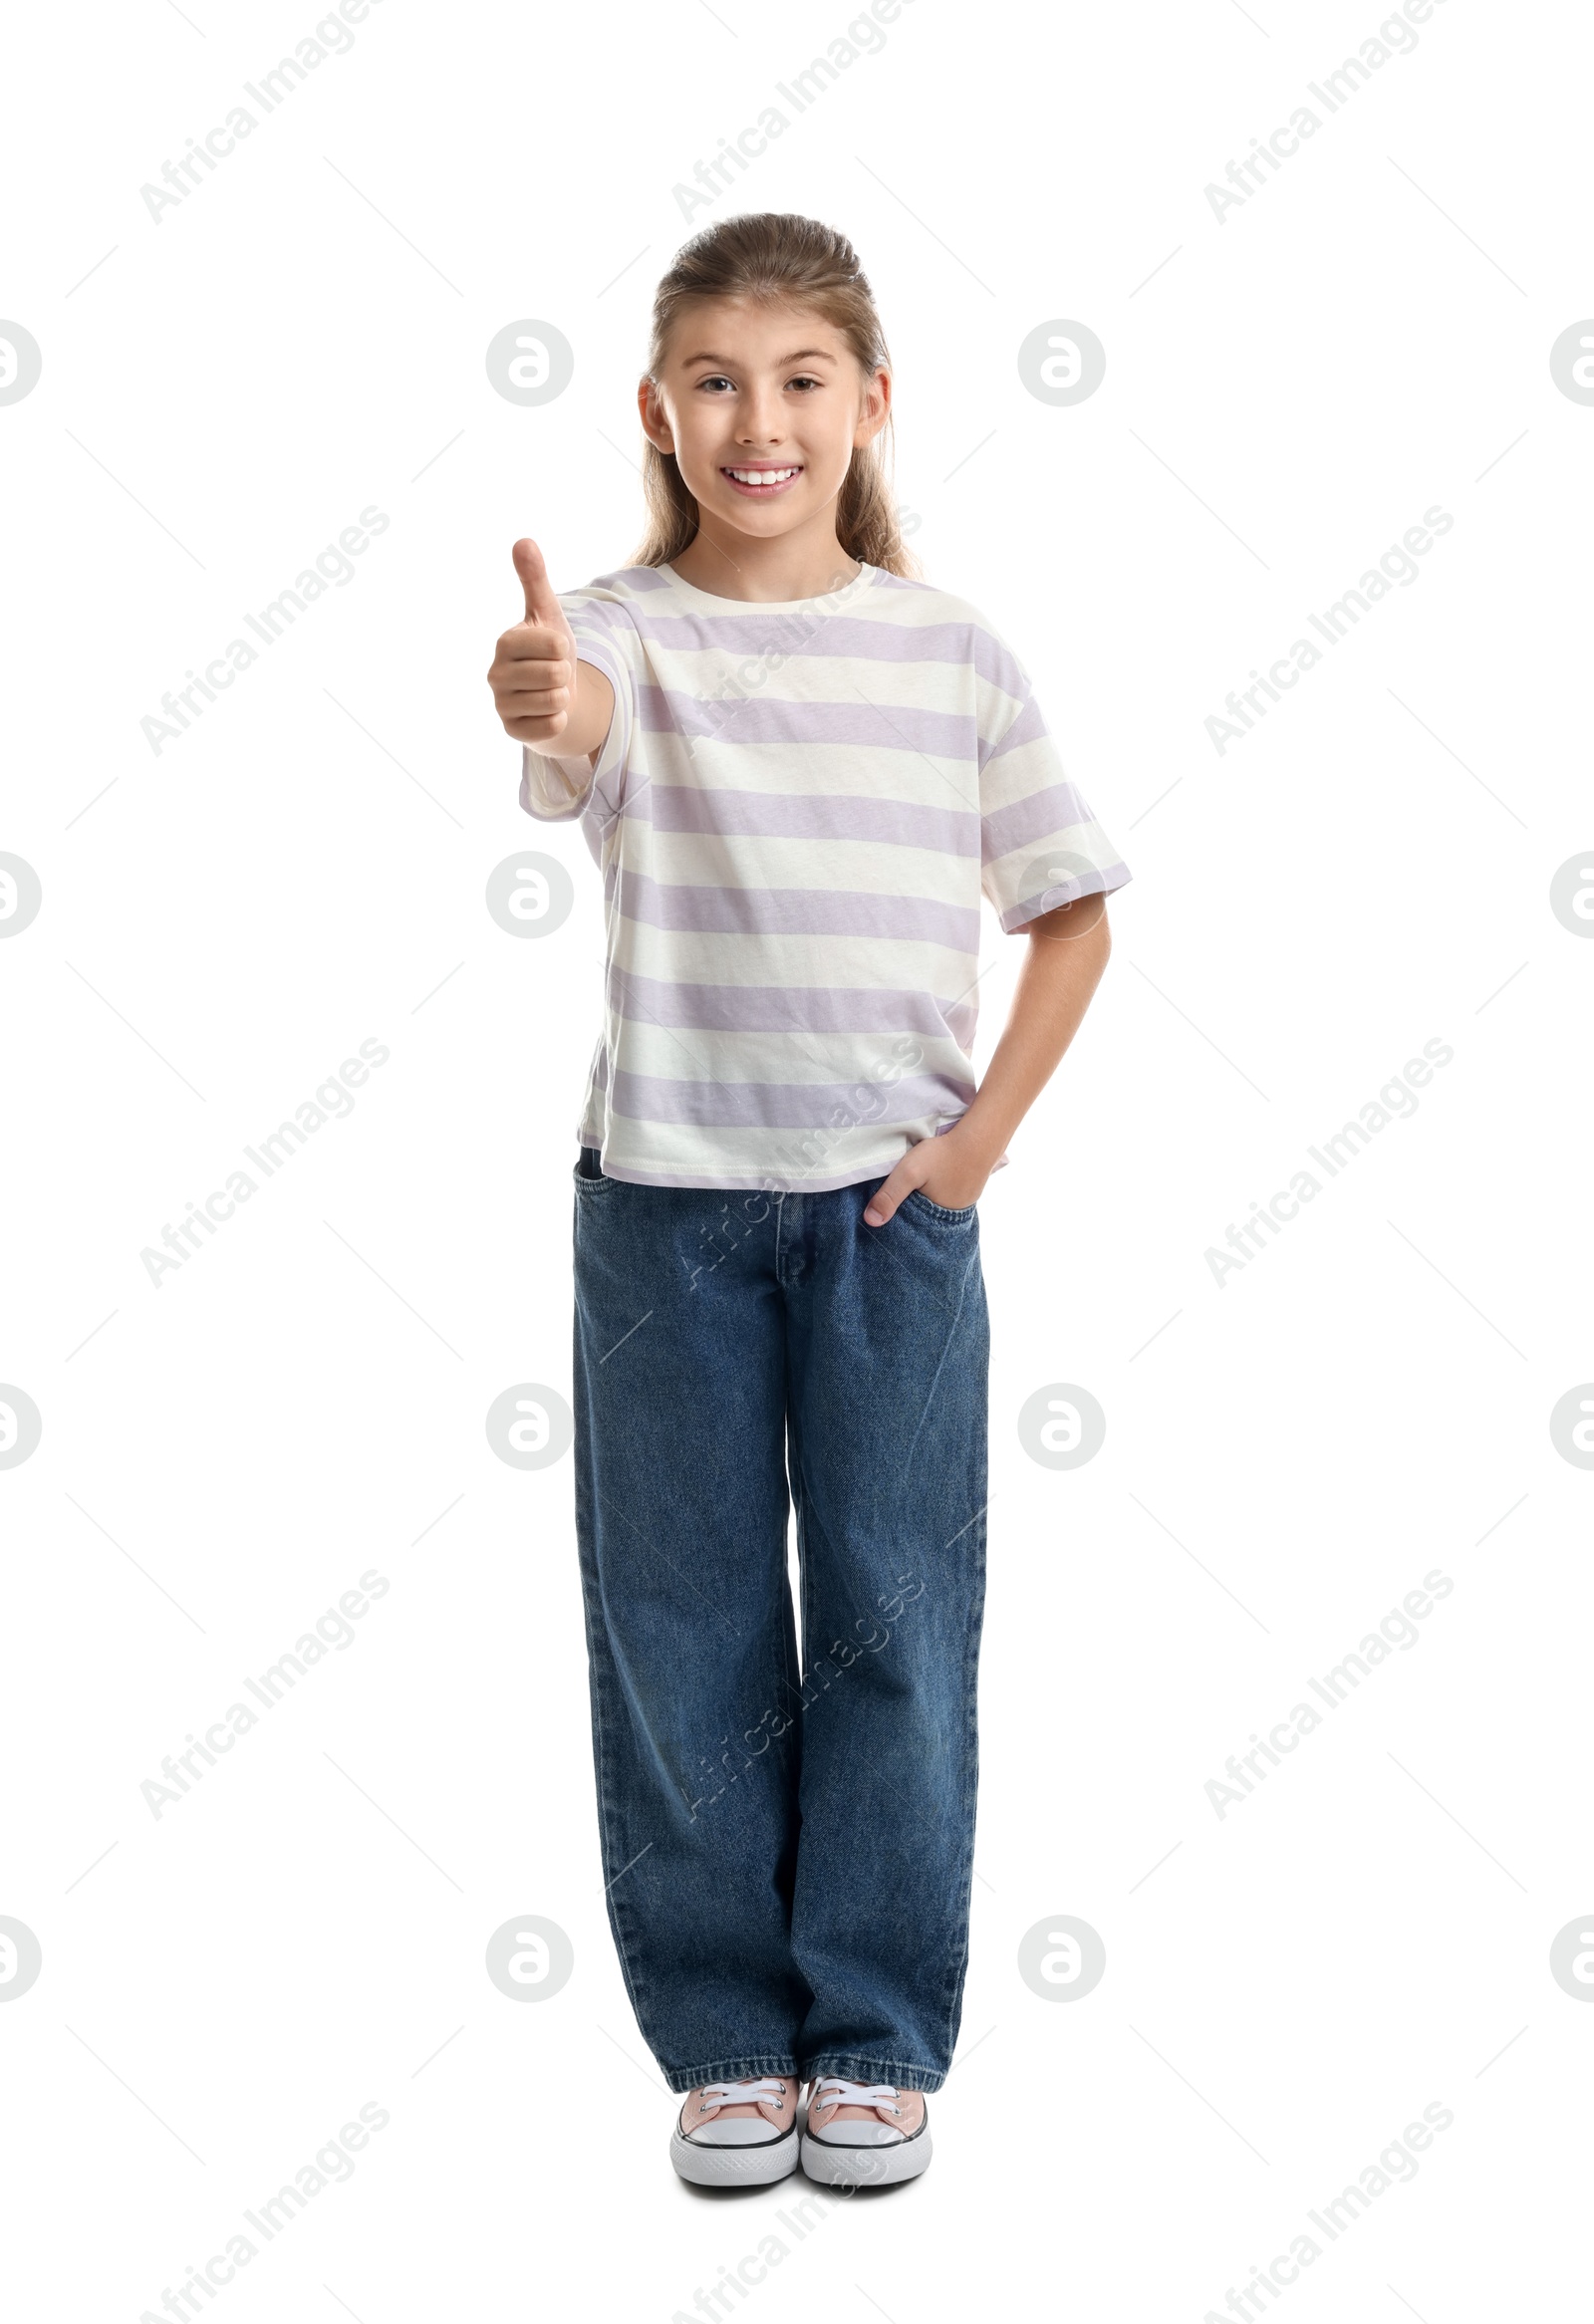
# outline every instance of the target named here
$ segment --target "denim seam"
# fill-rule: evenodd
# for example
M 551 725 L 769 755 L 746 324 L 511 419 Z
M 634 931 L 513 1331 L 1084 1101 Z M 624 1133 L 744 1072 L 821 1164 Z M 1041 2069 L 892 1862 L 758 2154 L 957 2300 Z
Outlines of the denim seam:
M 613 1848 L 612 1833 L 620 1817 L 610 1788 L 605 1740 L 608 1722 L 607 1685 L 599 1658 L 594 1653 L 594 1633 L 590 1610 L 586 1616 L 589 1655 L 594 1676 L 597 1715 L 595 1719 L 602 1840 L 601 1856 L 606 1876 L 611 1858 L 621 1852 Z M 647 2018 L 642 1986 L 633 1969 L 624 1921 L 624 1902 L 613 1892 L 618 1875 L 609 1876 L 605 1898 L 623 1976 L 638 2024 L 648 2039 Z
M 961 1896 L 960 1923 L 963 1935 L 954 1980 L 948 1998 L 946 2053 L 950 2062 L 961 2013 L 961 2001 L 968 1954 L 974 1847 L 977 1818 L 978 1766 L 977 1675 L 984 1616 L 987 1567 L 988 1452 L 988 1389 L 980 1423 L 980 1472 L 975 1481 L 982 1497 L 973 1537 L 970 1616 L 965 1647 L 964 1691 L 965 1715 L 965 1782 L 968 1793 L 966 1820 L 968 1840 Z M 985 1322 L 988 1349 L 988 1315 Z
M 947 1957 L 944 1978 L 945 2030 L 942 2047 L 949 2066 L 961 2013 L 961 2000 L 969 1947 L 969 1926 L 977 1799 L 978 1745 L 977 1690 L 978 1654 L 982 1631 L 986 1575 L 986 1513 L 988 1498 L 988 1408 L 980 1425 L 979 1474 L 972 1481 L 981 1494 L 970 1557 L 969 1593 L 970 1605 L 964 1644 L 962 1677 L 963 1714 L 962 1789 L 962 1826 L 966 1835 L 959 1862 L 957 1923 L 962 1938 Z
M 905 1454 L 903 1472 L 906 1476 L 951 1352 L 968 1303 L 968 1281 L 970 1270 L 978 1264 L 977 1243 L 969 1254 L 969 1265 L 965 1267 L 958 1284 L 957 1301 L 919 1420 Z
M 643 1983 L 634 1971 L 627 1937 L 623 1901 L 614 1894 L 615 1876 L 608 1876 L 614 1826 L 621 1819 L 609 1780 L 606 1735 L 609 1717 L 606 1660 L 608 1643 L 597 1639 L 591 1599 L 583 1576 L 583 1615 L 592 1683 L 597 1784 L 600 1815 L 601 1859 L 607 1878 L 605 1901 L 624 1982 L 640 2028 L 650 2041 Z M 599 1524 L 596 1485 L 587 1524 L 592 1545 L 592 1594 L 602 1589 L 597 1546 Z M 579 1303 L 575 1312 L 576 1359 L 581 1366 Z M 604 1181 L 587 1180 L 590 1186 Z
M 962 1991 L 969 1949 L 969 1927 L 977 1800 L 978 1753 L 977 1671 L 985 1586 L 985 1529 L 982 1509 L 976 1537 L 978 1610 L 971 1614 L 965 1643 L 963 1679 L 965 1710 L 963 1774 L 966 1841 L 960 1868 L 958 1921 L 962 1932 L 961 1943 L 947 1962 L 945 2054 L 950 2062 L 960 2019 Z

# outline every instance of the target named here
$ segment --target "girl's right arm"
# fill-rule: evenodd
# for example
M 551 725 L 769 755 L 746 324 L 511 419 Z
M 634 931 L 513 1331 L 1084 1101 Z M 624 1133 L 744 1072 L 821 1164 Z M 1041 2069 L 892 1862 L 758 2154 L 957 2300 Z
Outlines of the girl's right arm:
M 505 732 L 541 756 L 571 758 L 586 753 L 594 767 L 608 734 L 614 709 L 614 688 L 601 669 L 578 658 L 576 643 L 534 540 L 517 541 L 512 556 L 524 588 L 525 618 L 501 635 L 487 676 Z

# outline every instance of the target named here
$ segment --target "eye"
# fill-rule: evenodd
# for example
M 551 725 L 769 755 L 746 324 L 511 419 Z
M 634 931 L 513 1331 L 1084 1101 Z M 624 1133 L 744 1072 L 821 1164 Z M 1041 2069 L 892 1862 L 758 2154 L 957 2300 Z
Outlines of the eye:
M 698 389 L 720 386 L 728 387 L 732 384 L 722 375 L 709 375 L 698 381 L 697 386 Z
M 822 384 L 816 377 L 805 375 L 800 375 L 787 383 L 789 387 L 819 387 Z

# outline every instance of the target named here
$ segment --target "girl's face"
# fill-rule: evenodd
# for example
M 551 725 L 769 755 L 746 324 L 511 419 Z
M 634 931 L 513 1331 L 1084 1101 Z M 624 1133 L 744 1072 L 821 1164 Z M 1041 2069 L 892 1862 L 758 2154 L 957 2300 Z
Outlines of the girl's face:
M 771 539 L 813 523 L 834 528 L 834 505 L 856 447 L 868 443 L 885 423 L 890 401 L 890 376 L 882 370 L 866 381 L 843 334 L 808 308 L 715 297 L 693 302 L 676 319 L 658 383 L 643 381 L 638 394 L 644 429 L 658 449 L 673 453 L 705 526 Z

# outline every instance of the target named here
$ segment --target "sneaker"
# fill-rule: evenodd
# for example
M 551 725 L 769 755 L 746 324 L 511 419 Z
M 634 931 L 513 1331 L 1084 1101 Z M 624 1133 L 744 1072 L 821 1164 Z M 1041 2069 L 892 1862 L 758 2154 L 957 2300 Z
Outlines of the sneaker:
M 765 2077 L 743 2082 L 716 2082 L 687 2092 L 670 2145 L 670 2160 L 678 2176 L 700 2186 L 749 2186 L 775 2182 L 795 2171 L 798 2160 L 797 2112 L 798 2082 L 792 2077 Z
M 830 2185 L 874 2186 L 893 2184 L 920 2175 L 932 2158 L 925 2095 L 884 2084 L 862 2084 L 828 2076 L 815 2082 L 810 2091 L 806 2128 L 801 2144 L 801 2162 L 807 2176 Z

